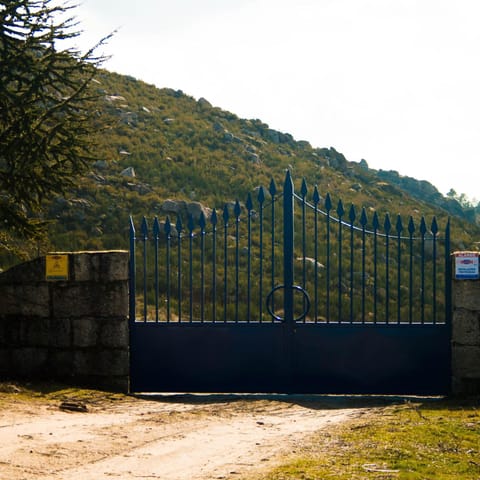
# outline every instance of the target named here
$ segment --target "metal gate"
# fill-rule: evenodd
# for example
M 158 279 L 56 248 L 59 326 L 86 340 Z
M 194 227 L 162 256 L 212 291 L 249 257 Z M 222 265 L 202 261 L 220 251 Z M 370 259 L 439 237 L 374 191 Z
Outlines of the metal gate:
M 132 219 L 130 226 L 130 283 L 131 391 L 327 393 L 346 394 L 444 394 L 450 391 L 451 286 L 449 222 L 442 237 L 434 217 L 429 228 L 423 217 L 416 222 L 411 217 L 405 226 L 399 216 L 393 226 L 387 213 L 382 224 L 376 211 L 368 214 L 364 207 L 359 216 L 353 206 L 346 212 L 340 199 L 335 210 L 329 195 L 322 199 L 316 186 L 310 196 L 304 180 L 299 195 L 295 193 L 291 176 L 287 172 L 282 193 L 271 181 L 269 188 L 258 188 L 255 200 L 250 194 L 243 206 L 238 202 L 225 206 L 221 214 L 215 211 L 200 214 L 199 218 L 178 216 L 174 225 L 168 218 L 162 223 L 156 217 L 150 229 L 144 217 L 138 235 Z

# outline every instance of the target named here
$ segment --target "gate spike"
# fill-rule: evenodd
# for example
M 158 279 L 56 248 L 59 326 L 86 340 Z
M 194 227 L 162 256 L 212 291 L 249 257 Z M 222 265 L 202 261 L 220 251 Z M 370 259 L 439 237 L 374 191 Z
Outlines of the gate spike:
M 423 235 L 425 235 L 427 231 L 427 229 L 425 219 L 422 215 L 422 217 L 420 227 L 420 233 Z
M 234 214 L 237 221 L 238 221 L 241 213 L 241 207 L 239 202 L 237 198 L 234 208 Z
M 154 219 L 153 230 L 153 234 L 155 239 L 158 239 L 160 232 L 160 227 L 159 223 L 158 218 L 156 215 Z
M 183 231 L 183 226 L 182 222 L 181 217 L 177 215 L 176 227 L 178 234 L 179 238 L 181 234 L 182 229 Z
M 332 208 L 332 203 L 331 198 L 329 193 L 326 194 L 325 203 L 325 208 L 327 211 L 328 213 Z
M 389 214 L 387 213 L 385 217 L 384 228 L 384 230 L 388 235 L 391 229 L 391 223 Z
M 259 189 L 257 197 L 257 199 L 260 205 L 262 205 L 265 200 L 265 191 L 263 186 L 262 185 Z
M 315 185 L 314 190 L 313 197 L 314 205 L 317 206 L 320 201 L 320 196 L 317 185 Z
M 375 211 L 374 213 L 372 225 L 373 225 L 374 231 L 378 230 L 379 226 L 379 221 L 377 212 Z
M 250 212 L 253 208 L 253 203 L 251 193 L 249 192 L 247 197 L 246 206 L 248 212 Z
M 438 225 L 436 219 L 436 217 L 434 216 L 432 221 L 431 230 L 432 233 L 435 237 L 438 233 Z
M 354 205 L 352 203 L 349 212 L 349 219 L 352 225 L 353 225 L 354 222 L 356 218 L 356 214 Z
M 223 219 L 225 224 L 227 224 L 229 219 L 229 214 L 228 205 L 225 204 L 223 211 Z
M 402 220 L 400 215 L 397 215 L 396 228 L 397 233 L 400 234 L 403 230 L 403 225 Z
M 192 213 L 190 213 L 188 217 L 188 221 L 187 225 L 191 235 L 195 227 L 195 222 Z
M 337 209 L 337 213 L 340 219 L 343 215 L 344 215 L 345 211 L 344 209 L 342 200 L 340 199 L 338 203 Z
M 274 179 L 272 177 L 269 187 L 269 192 L 272 197 L 274 197 L 277 192 L 277 190 Z
M 215 208 L 214 207 L 210 220 L 212 225 L 217 225 L 218 221 L 217 213 Z
M 141 228 L 141 232 L 143 236 L 144 239 L 147 239 L 148 237 L 148 227 L 146 217 L 144 216 L 142 221 Z
M 415 227 L 413 218 L 414 217 L 410 216 L 408 227 L 408 232 L 409 230 L 410 235 L 413 235 L 415 231 Z
M 307 184 L 305 178 L 303 178 L 301 188 L 301 192 L 302 198 L 305 198 L 308 192 Z
M 169 215 L 168 217 L 167 215 L 164 227 L 164 230 L 167 237 L 169 237 L 171 233 L 171 223 Z
M 130 234 L 131 238 L 135 238 L 135 232 L 136 234 L 134 223 L 133 218 L 134 217 L 130 216 Z
M 204 212 L 202 211 L 200 215 L 198 223 L 200 227 L 202 232 L 204 232 L 206 225 L 206 218 Z
M 360 219 L 360 223 L 362 227 L 366 227 L 368 220 L 365 207 L 363 207 Z

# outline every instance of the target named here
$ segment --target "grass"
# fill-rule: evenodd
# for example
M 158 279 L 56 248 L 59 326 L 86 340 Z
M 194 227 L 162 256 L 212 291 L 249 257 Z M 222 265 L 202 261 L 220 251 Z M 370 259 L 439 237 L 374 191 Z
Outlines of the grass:
M 312 480 L 321 479 L 350 480 L 480 480 L 480 398 L 460 403 L 450 400 L 419 403 L 409 402 L 376 410 L 373 414 L 329 430 L 325 433 L 319 432 L 288 461 L 260 478 L 264 480 Z
M 0 382 L 0 409 L 3 404 L 13 401 L 33 403 L 37 401 L 43 403 L 50 403 L 54 404 L 64 401 L 85 402 L 90 404 L 94 404 L 109 401 L 118 401 L 126 398 L 126 394 L 68 386 L 60 383 L 52 382 Z

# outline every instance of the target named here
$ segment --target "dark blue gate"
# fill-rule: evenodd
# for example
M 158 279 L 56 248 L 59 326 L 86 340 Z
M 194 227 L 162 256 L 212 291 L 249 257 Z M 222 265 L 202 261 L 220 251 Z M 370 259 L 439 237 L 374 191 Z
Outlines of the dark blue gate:
M 178 216 L 174 225 L 168 217 L 164 223 L 155 218 L 150 229 L 145 218 L 137 235 L 132 219 L 130 230 L 131 269 L 130 278 L 131 391 L 324 393 L 443 394 L 450 391 L 450 343 L 451 315 L 449 222 L 442 237 L 435 217 L 428 228 L 424 217 L 415 222 L 411 217 L 406 225 L 397 216 L 394 227 L 387 213 L 382 224 L 377 213 L 357 212 L 353 206 L 346 212 L 340 200 L 335 211 L 329 194 L 323 200 L 315 186 L 310 199 L 306 181 L 301 184 L 300 195 L 295 193 L 291 176 L 287 173 L 282 193 L 272 180 L 268 189 L 259 187 L 254 201 L 250 194 L 244 204 L 226 205 L 220 215 L 214 210 L 197 218 Z

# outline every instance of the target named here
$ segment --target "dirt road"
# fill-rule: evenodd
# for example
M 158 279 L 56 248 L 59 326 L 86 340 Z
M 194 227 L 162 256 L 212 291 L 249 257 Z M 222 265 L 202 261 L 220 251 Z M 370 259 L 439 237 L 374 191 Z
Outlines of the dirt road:
M 284 456 L 295 452 L 308 438 L 311 433 L 368 412 L 368 408 L 353 407 L 348 403 L 331 405 L 316 397 L 274 396 L 195 395 L 159 396 L 148 398 L 121 397 L 113 399 L 103 398 L 86 404 L 86 411 L 70 411 L 83 405 L 74 400 L 68 402 L 37 399 L 32 402 L 9 395 L 7 399 L 3 398 L 0 404 L 0 480 L 29 480 L 66 479 L 70 480 L 135 479 L 202 480 L 239 478 L 273 467 Z

